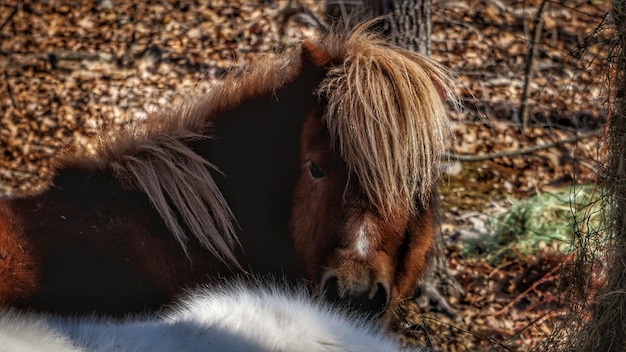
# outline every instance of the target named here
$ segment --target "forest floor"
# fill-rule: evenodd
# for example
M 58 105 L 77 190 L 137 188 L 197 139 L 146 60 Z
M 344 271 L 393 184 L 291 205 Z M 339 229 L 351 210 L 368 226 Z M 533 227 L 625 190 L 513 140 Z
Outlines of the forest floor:
M 447 175 L 441 185 L 443 228 L 451 271 L 466 290 L 462 296 L 450 298 L 458 310 L 454 318 L 434 312 L 416 314 L 407 319 L 421 341 L 429 341 L 436 350 L 457 351 L 543 351 L 553 338 L 562 338 L 577 320 L 572 318 L 568 300 L 572 290 L 561 280 L 562 270 L 569 270 L 577 259 L 572 243 L 576 230 L 578 237 L 602 230 L 598 220 L 602 190 L 595 188 L 604 167 L 603 131 L 608 114 L 609 78 L 608 62 L 610 33 L 603 18 L 610 7 L 608 2 L 548 2 L 543 11 L 543 30 L 536 43 L 533 73 L 529 88 L 529 127 L 522 129 L 521 106 L 534 20 L 541 1 L 433 1 L 433 56 L 456 72 L 464 110 L 454 116 L 457 137 Z
M 453 317 L 437 312 L 423 312 L 413 300 L 406 303 L 407 313 L 398 326 L 406 344 L 427 344 L 440 351 L 527 351 L 538 347 L 563 320 L 563 293 L 559 288 L 560 266 L 572 257 L 548 240 L 538 240 L 530 252 L 515 245 L 515 235 L 500 247 L 488 247 L 497 227 L 516 205 L 538 196 L 557 193 L 573 185 L 595 184 L 604 164 L 602 134 L 608 114 L 609 74 L 607 67 L 609 29 L 603 23 L 610 1 L 548 1 L 542 11 L 542 32 L 534 37 L 533 22 L 542 1 L 488 0 L 449 1 L 433 0 L 432 56 L 457 73 L 457 91 L 464 105 L 461 111 L 450 111 L 456 136 L 441 186 L 442 222 L 450 270 L 463 286 L 464 294 L 449 298 L 457 314 Z M 6 0 L 0 6 L 0 194 L 18 193 L 40 187 L 49 175 L 48 160 L 60 147 L 88 147 L 101 125 L 114 123 L 120 126 L 147 118 L 152 111 L 191 91 L 206 90 L 229 69 L 244 66 L 256 57 L 318 34 L 313 21 L 302 13 L 285 22 L 287 1 L 165 1 L 137 4 L 133 1 L 36 1 Z M 526 77 L 530 77 L 527 105 L 530 111 L 527 127 L 522 129 L 521 106 Z M 300 0 L 303 5 L 321 17 L 320 2 Z M 534 41 L 536 50 L 530 76 L 527 69 L 529 48 Z M 540 213 L 530 220 L 553 221 Z M 575 214 L 578 209 L 570 207 L 565 214 Z

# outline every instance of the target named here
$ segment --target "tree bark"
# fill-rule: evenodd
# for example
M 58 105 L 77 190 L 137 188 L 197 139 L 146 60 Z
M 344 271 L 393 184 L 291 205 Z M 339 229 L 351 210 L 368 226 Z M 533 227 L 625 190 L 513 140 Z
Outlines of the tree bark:
M 427 55 L 431 55 L 431 0 L 369 0 L 355 1 L 343 0 L 335 1 L 327 0 L 326 11 L 327 19 L 335 26 L 344 26 L 351 28 L 358 23 L 375 18 L 382 17 L 381 21 L 377 22 L 371 29 L 377 32 L 402 47 Z

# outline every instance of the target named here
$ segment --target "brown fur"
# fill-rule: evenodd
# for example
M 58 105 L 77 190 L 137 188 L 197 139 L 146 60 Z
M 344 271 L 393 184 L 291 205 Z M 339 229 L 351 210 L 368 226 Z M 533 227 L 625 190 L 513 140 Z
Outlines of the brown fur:
M 295 277 L 302 276 L 292 251 L 287 231 L 291 186 L 298 168 L 297 134 L 306 111 L 318 104 L 312 93 L 322 76 L 322 71 L 296 57 L 262 60 L 238 77 L 234 73 L 209 95 L 187 102 L 175 109 L 155 114 L 147 125 L 133 127 L 123 131 L 103 131 L 94 152 L 85 151 L 82 156 L 62 155 L 54 163 L 56 174 L 50 187 L 31 194 L 1 200 L 4 211 L 0 216 L 0 226 L 6 228 L 6 243 L 24 240 L 24 254 L 0 263 L 0 304 L 20 305 L 29 308 L 67 312 L 97 312 L 120 314 L 156 308 L 172 299 L 186 288 L 209 282 L 212 278 L 250 271 Z M 225 176 L 211 163 L 215 161 L 229 173 Z M 5 246 L 16 253 L 19 243 Z M 262 183 L 255 172 L 267 177 Z M 31 267 L 30 271 L 19 271 L 15 268 Z M 282 102 L 297 101 L 297 107 Z M 14 282 L 22 282 L 26 288 L 22 288 Z M 231 208 L 237 211 L 235 220 Z
M 0 288 L 0 305 L 5 305 L 20 301 L 24 298 L 30 296 L 36 291 L 38 274 L 37 269 L 37 260 L 30 254 L 28 241 L 25 238 L 20 221 L 11 210 L 4 202 L 0 201 L 0 219 L 7 219 L 4 221 L 0 221 L 0 278 L 2 278 Z
M 182 247 L 186 250 L 187 234 L 176 218 L 176 212 L 182 215 L 185 224 L 193 235 L 214 255 L 232 265 L 238 266 L 232 251 L 237 242 L 235 231 L 236 222 L 228 205 L 214 181 L 210 171 L 217 169 L 188 146 L 190 141 L 208 138 L 201 133 L 210 133 L 212 120 L 216 114 L 264 91 L 275 89 L 280 84 L 267 78 L 270 73 L 275 74 L 276 67 L 260 62 L 241 79 L 230 76 L 208 95 L 201 98 L 197 104 L 185 104 L 176 109 L 152 117 L 150 124 L 132 128 L 116 135 L 114 140 L 107 138 L 99 140 L 94 156 L 60 158 L 56 165 L 59 169 L 76 166 L 94 169 L 111 169 L 127 188 L 140 190 L 149 196 L 151 203 L 159 212 Z M 286 80 L 291 78 L 292 70 L 282 70 Z M 109 135 L 103 131 L 102 136 Z
M 434 221 L 429 205 L 447 129 L 440 91 L 449 92 L 445 70 L 426 58 L 385 44 L 360 28 L 350 35 L 329 34 L 318 44 L 304 43 L 299 53 L 282 58 L 271 57 L 254 62 L 246 72 L 232 74 L 210 93 L 150 117 L 150 123 L 121 131 L 104 131 L 93 153 L 57 158 L 54 185 L 36 194 L 1 201 L 0 210 L 0 234 L 9 252 L 0 264 L 0 303 L 17 302 L 18 295 L 24 306 L 50 310 L 123 313 L 157 307 L 188 287 L 209 281 L 213 277 L 246 271 L 265 272 L 310 280 L 320 289 L 330 272 L 337 277 L 340 297 L 373 295 L 379 285 L 389 291 L 384 306 L 408 295 L 422 272 L 434 235 Z M 311 160 L 321 166 L 325 177 L 312 177 Z
M 93 153 L 77 157 L 73 155 L 61 157 L 55 163 L 57 169 L 72 167 L 111 170 L 126 188 L 140 190 L 149 196 L 152 205 L 157 209 L 180 244 L 185 251 L 189 232 L 213 254 L 231 265 L 238 266 L 232 251 L 237 244 L 235 233 L 236 220 L 211 175 L 210 170 L 218 171 L 216 167 L 189 147 L 189 142 L 208 138 L 214 129 L 214 121 L 221 113 L 257 96 L 270 93 L 297 77 L 301 66 L 299 54 L 285 58 L 268 57 L 259 59 L 243 73 L 231 73 L 207 94 L 184 102 L 173 109 L 165 109 L 151 116 L 150 123 L 131 127 L 122 131 L 102 131 Z M 175 213 L 181 214 L 184 219 L 183 225 L 178 223 Z M 184 231 L 186 225 L 190 231 Z

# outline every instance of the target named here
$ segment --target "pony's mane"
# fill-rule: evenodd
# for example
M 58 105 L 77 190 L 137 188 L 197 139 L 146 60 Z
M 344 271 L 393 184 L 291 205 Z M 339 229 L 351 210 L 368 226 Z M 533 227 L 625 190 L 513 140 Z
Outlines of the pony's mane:
M 237 265 L 232 249 L 237 242 L 235 234 L 235 219 L 227 203 L 214 181 L 211 170 L 217 171 L 216 167 L 196 153 L 187 145 L 188 142 L 207 137 L 183 128 L 158 132 L 152 124 L 150 128 L 130 127 L 114 137 L 104 134 L 96 141 L 94 155 L 65 156 L 57 162 L 56 168 L 79 167 L 84 169 L 110 171 L 124 188 L 138 190 L 144 193 L 187 254 L 187 239 L 185 226 L 201 244 L 224 262 Z M 154 125 L 160 125 L 158 120 Z
M 146 123 L 132 124 L 121 130 L 101 130 L 91 149 L 77 155 L 66 154 L 58 158 L 52 165 L 56 170 L 77 165 L 83 168 L 95 170 L 110 170 L 124 187 L 144 192 L 187 254 L 188 237 L 185 228 L 208 250 L 227 264 L 239 266 L 232 249 L 239 244 L 235 232 L 236 220 L 212 176 L 211 170 L 219 172 L 217 168 L 189 147 L 189 142 L 210 137 L 213 119 L 221 112 L 237 106 L 246 100 L 272 91 L 295 78 L 300 71 L 299 56 L 292 55 L 285 58 L 268 57 L 258 59 L 243 72 L 232 71 L 207 93 L 193 98 L 186 96 L 172 108 L 160 110 L 151 114 Z
M 444 150 L 448 133 L 448 124 L 442 96 L 451 95 L 451 83 L 446 69 L 421 55 L 395 47 L 366 32 L 367 22 L 349 34 L 329 33 L 318 44 L 320 50 L 328 54 L 337 65 L 331 67 L 317 92 L 328 104 L 324 120 L 330 132 L 331 142 L 346 162 L 350 173 L 355 175 L 371 203 L 379 210 L 389 214 L 404 201 L 409 208 L 417 195 L 425 203 L 438 175 L 440 153 Z M 187 252 L 185 228 L 208 250 L 226 263 L 238 265 L 232 249 L 239 244 L 235 232 L 236 220 L 213 178 L 211 171 L 220 171 L 188 146 L 190 141 L 210 137 L 213 119 L 220 113 L 259 95 L 270 93 L 296 78 L 302 67 L 300 50 L 280 57 L 271 55 L 254 60 L 244 72 L 233 71 L 206 94 L 185 99 L 175 107 L 152 113 L 147 122 L 118 131 L 102 131 L 94 145 L 93 151 L 82 156 L 61 157 L 53 164 L 56 169 L 76 165 L 96 170 L 110 170 L 124 186 L 144 192 L 183 248 Z
M 318 90 L 318 94 L 326 100 L 328 105 L 324 119 L 330 133 L 331 144 L 347 164 L 349 173 L 355 176 L 371 204 L 383 214 L 391 214 L 398 205 L 414 209 L 413 202 L 417 199 L 426 205 L 439 173 L 440 156 L 444 151 L 451 133 L 443 99 L 454 96 L 451 90 L 452 81 L 447 69 L 423 55 L 396 47 L 366 31 L 372 22 L 366 22 L 347 35 L 332 33 L 321 41 L 318 49 L 330 55 L 337 64 L 331 68 Z

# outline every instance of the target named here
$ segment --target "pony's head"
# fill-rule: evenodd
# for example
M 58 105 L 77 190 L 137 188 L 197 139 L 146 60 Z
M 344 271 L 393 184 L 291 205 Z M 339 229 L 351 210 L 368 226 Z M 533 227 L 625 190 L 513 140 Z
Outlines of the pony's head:
M 413 294 L 420 276 L 426 268 L 437 230 L 432 200 L 439 167 L 439 156 L 443 153 L 449 137 L 449 125 L 443 99 L 450 94 L 450 78 L 443 67 L 416 53 L 391 46 L 364 31 L 362 26 L 347 37 L 331 36 L 319 44 L 303 43 L 303 55 L 319 66 L 325 66 L 328 72 L 317 91 L 322 107 L 306 117 L 301 133 L 300 174 L 294 190 L 291 226 L 295 249 L 305 268 L 306 274 L 318 291 L 332 300 L 345 302 L 369 313 L 382 313 L 391 305 Z

